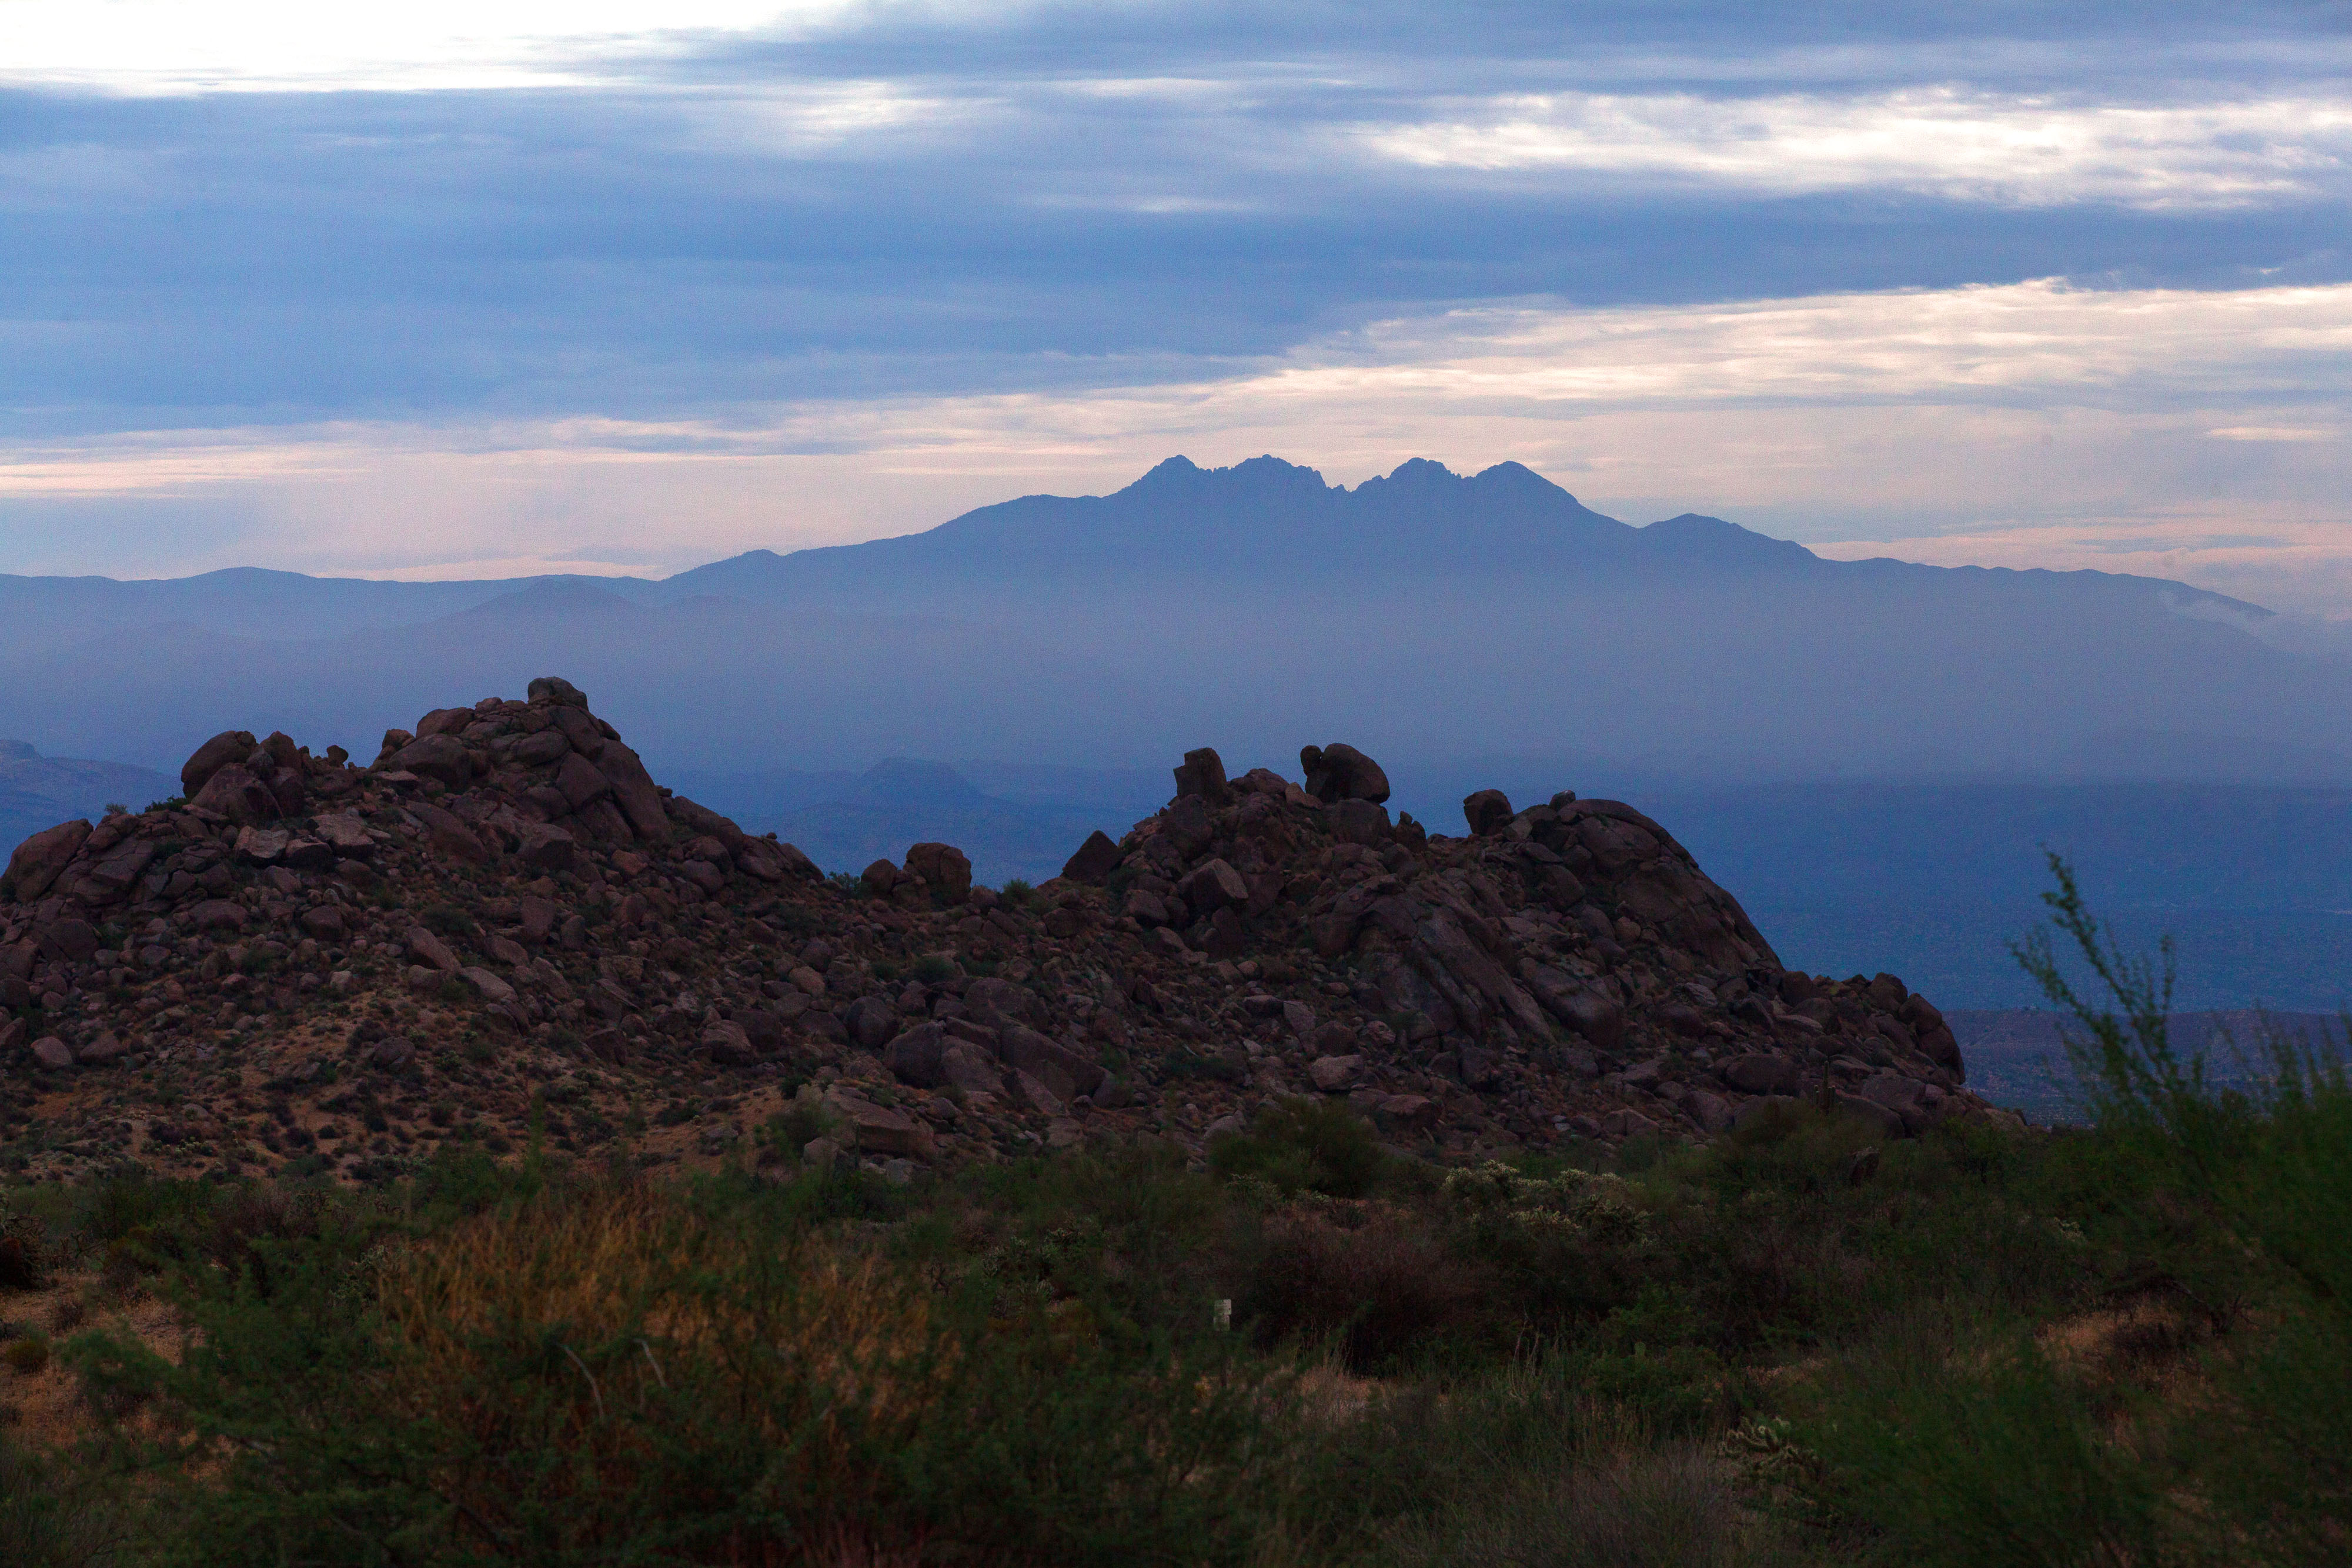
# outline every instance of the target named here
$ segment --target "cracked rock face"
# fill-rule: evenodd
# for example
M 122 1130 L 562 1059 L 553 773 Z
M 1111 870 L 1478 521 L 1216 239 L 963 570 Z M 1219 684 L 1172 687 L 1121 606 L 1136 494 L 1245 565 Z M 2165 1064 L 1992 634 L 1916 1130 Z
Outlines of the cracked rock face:
M 34 1174 L 65 1174 L 131 1155 L 177 1171 L 331 1170 L 355 1180 L 393 1176 L 453 1142 L 509 1153 L 539 1137 L 582 1155 L 624 1145 L 641 1162 L 986 1161 L 1087 1139 L 1159 1135 L 1194 1150 L 1276 1095 L 1341 1099 L 1402 1148 L 1461 1157 L 1577 1138 L 1710 1137 L 1798 1096 L 1843 1106 L 1886 1136 L 1911 1135 L 1941 1117 L 1998 1115 L 1965 1090 L 1958 1051 L 1935 1007 L 1888 975 L 1839 981 L 1785 971 L 1766 938 L 1664 828 L 1627 804 L 1563 795 L 1523 811 L 1492 790 L 1465 801 L 1469 837 L 1444 837 L 1389 810 L 1379 765 L 1344 744 L 1307 747 L 1304 781 L 1261 769 L 1230 779 L 1213 749 L 1186 754 L 1170 806 L 1119 836 L 1090 835 L 1063 874 L 1017 902 L 974 884 L 961 850 L 925 842 L 836 886 L 798 851 L 667 790 L 570 683 L 543 676 L 526 697 L 436 710 L 387 737 L 373 766 L 228 730 L 189 758 L 183 802 L 53 828 L 18 845 L 0 880 L 0 1156 Z

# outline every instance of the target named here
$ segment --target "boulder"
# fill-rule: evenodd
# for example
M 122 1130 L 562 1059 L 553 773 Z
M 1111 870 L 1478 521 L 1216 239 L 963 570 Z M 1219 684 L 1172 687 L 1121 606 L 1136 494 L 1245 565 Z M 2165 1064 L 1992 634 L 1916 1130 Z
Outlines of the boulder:
M 1375 802 L 1359 799 L 1347 799 L 1333 803 L 1326 819 L 1335 837 L 1343 841 L 1373 848 L 1385 847 L 1392 840 L 1392 826 L 1386 808 Z
M 1229 905 L 1245 905 L 1249 899 L 1249 885 L 1245 879 L 1223 859 L 1213 859 L 1192 872 L 1178 883 L 1176 891 L 1194 920 L 1214 915 L 1215 912 Z
M 1316 1089 L 1327 1094 L 1341 1093 L 1354 1087 L 1361 1074 L 1363 1063 L 1360 1055 L 1318 1057 L 1308 1064 L 1308 1075 Z
M 75 1052 L 77 1065 L 100 1066 L 111 1064 L 131 1054 L 133 1047 L 111 1031 L 105 1031 Z
M 1183 763 L 1173 770 L 1177 796 L 1201 796 L 1213 807 L 1223 804 L 1231 792 L 1221 756 L 1213 748 L 1203 747 L 1186 752 Z
M 1056 1084 L 1026 1071 L 1016 1069 L 1008 1071 L 1005 1079 L 1005 1095 L 1017 1105 L 1049 1117 L 1060 1117 L 1067 1112 L 1066 1097 Z
M 57 1037 L 51 1036 L 35 1040 L 30 1048 L 32 1056 L 39 1066 L 53 1070 L 62 1070 L 75 1066 L 76 1054 L 64 1040 Z
M 218 768 L 189 803 L 197 810 L 211 812 L 235 824 L 259 824 L 273 821 L 281 814 L 277 798 L 247 767 L 233 763 Z
M 1089 883 L 1100 883 L 1120 863 L 1121 852 L 1116 841 L 1101 830 L 1095 830 L 1081 846 L 1066 862 L 1061 873 L 1063 879 Z
M 1527 988 L 1549 1013 L 1583 1038 L 1596 1051 L 1614 1052 L 1623 1041 L 1624 1008 L 1601 993 L 1582 988 L 1578 981 L 1562 971 L 1547 966 L 1529 966 L 1525 976 Z
M 527 769 L 534 769 L 555 764 L 571 750 L 570 744 L 560 729 L 551 727 L 516 740 L 505 754 L 506 759 L 515 766 Z M 492 754 L 495 760 L 499 754 L 494 749 Z
M 572 832 L 553 824 L 526 823 L 519 832 L 518 857 L 526 867 L 550 873 L 567 871 L 575 863 L 576 841 Z
M 428 842 L 443 854 L 478 864 L 486 864 L 494 858 L 492 852 L 470 825 L 452 812 L 428 802 L 417 802 L 410 809 L 425 827 Z
M 87 819 L 60 823 L 26 839 L 16 849 L 4 873 L 0 873 L 0 898 L 14 897 L 17 902 L 29 904 L 45 894 L 89 839 L 93 830 Z
M 843 1021 L 852 1042 L 866 1050 L 877 1051 L 899 1032 L 898 1018 L 895 1009 L 879 996 L 867 996 L 853 1001 L 843 1014 Z
M 1833 1093 L 1833 1107 L 1839 1113 L 1863 1123 L 1879 1135 L 1887 1139 L 1898 1139 L 1910 1135 L 1905 1118 L 1900 1112 L 1861 1095 L 1840 1091 Z
M 282 859 L 293 836 L 289 830 L 247 827 L 239 831 L 234 844 L 234 852 L 242 859 L 259 864 L 274 863 Z
M 1021 1022 L 1032 1019 L 1037 1004 L 1035 995 L 1021 985 L 993 976 L 971 980 L 964 988 L 963 1002 L 972 1019 L 992 1026 L 1005 1021 Z
M 416 1050 L 409 1039 L 399 1035 L 387 1035 L 366 1049 L 363 1059 L 367 1066 L 380 1071 L 397 1071 L 410 1065 L 416 1058 Z
M 887 897 L 901 879 L 901 873 L 898 865 L 884 857 L 869 863 L 860 874 L 860 879 L 875 895 Z
M 721 1020 L 708 1025 L 701 1035 L 701 1046 L 706 1056 L 716 1065 L 740 1067 L 753 1065 L 760 1057 L 747 1030 L 739 1022 Z
M 456 974 L 461 967 L 460 961 L 453 951 L 435 934 L 421 926 L 409 929 L 404 936 L 407 952 L 420 963 L 446 974 Z
M 1384 772 L 1376 762 L 1351 746 L 1335 743 L 1328 747 L 1303 747 L 1300 756 L 1307 793 L 1328 803 L 1355 799 L 1381 804 L 1390 798 L 1391 787 Z
M 918 1119 L 895 1109 L 879 1106 L 837 1086 L 826 1092 L 824 1103 L 842 1119 L 842 1129 L 861 1154 L 930 1159 L 936 1152 L 936 1143 L 929 1127 Z
M 1736 1121 L 1736 1107 L 1723 1096 L 1703 1090 L 1691 1090 L 1683 1096 L 1680 1108 L 1709 1135 L 1717 1135 L 1732 1130 Z
M 1107 1080 L 1107 1071 L 1098 1064 L 1026 1027 L 1013 1023 L 1000 1030 L 999 1056 L 1006 1066 L 1045 1082 L 1064 1103 L 1081 1094 L 1090 1094 Z
M 342 944 L 348 933 L 342 914 L 335 905 L 319 904 L 305 910 L 299 918 L 299 925 L 305 935 L 331 946 Z
M 527 687 L 527 698 L 531 703 L 570 707 L 585 710 L 588 706 L 588 700 L 577 687 L 561 677 L 542 676 L 531 679 Z
M 97 952 L 99 937 L 95 928 L 84 920 L 71 917 L 54 921 L 39 931 L 38 946 L 41 955 L 53 962 L 84 963 Z
M 184 798 L 194 800 L 221 768 L 231 763 L 243 763 L 259 746 L 251 731 L 230 731 L 216 735 L 201 746 L 184 764 L 180 774 Z
M 474 754 L 451 734 L 424 732 L 424 727 L 438 716 L 431 716 L 420 725 L 420 737 L 405 745 L 382 765 L 389 769 L 409 772 L 439 782 L 452 791 L 468 788 L 474 776 Z
M 1659 1125 L 1651 1118 L 1629 1107 L 1613 1111 L 1600 1118 L 1601 1129 L 1605 1136 L 1622 1139 L 1655 1133 Z
M 1465 798 L 1462 808 L 1473 837 L 1486 837 L 1499 834 L 1509 826 L 1514 814 L 1507 795 L 1499 789 L 1487 789 L 1476 791 Z
M 982 1092 L 1001 1095 L 1003 1092 L 1003 1076 L 993 1058 L 976 1045 L 959 1040 L 951 1040 L 945 1046 L 940 1061 L 940 1075 L 945 1083 L 966 1093 Z
M 1726 1062 L 1721 1071 L 1722 1080 L 1728 1087 L 1746 1094 L 1776 1095 L 1793 1095 L 1801 1090 L 1805 1073 L 1800 1062 L 1779 1054 L 1759 1052 L 1738 1056 Z
M 658 843 L 667 836 L 668 819 L 663 798 L 635 750 L 618 741 L 607 739 L 595 763 L 611 787 L 614 798 L 631 829 L 644 841 Z
M 511 985 L 487 968 L 471 966 L 461 967 L 457 972 L 485 1000 L 494 1005 L 511 1003 L 516 1000 L 516 992 Z
M 972 886 L 971 864 L 965 853 L 950 844 L 926 842 L 911 845 L 906 854 L 905 868 L 909 874 L 921 877 L 932 892 L 951 905 L 967 902 Z
M 585 757 L 574 751 L 564 756 L 558 766 L 551 786 L 572 811 L 583 810 L 593 802 L 611 794 L 613 786 L 604 773 Z
M 198 930 L 212 933 L 233 933 L 242 930 L 247 920 L 246 910 L 238 904 L 225 900 L 206 900 L 195 904 L 187 911 L 188 918 Z
M 919 1088 L 936 1089 L 947 1082 L 945 1057 L 955 1043 L 940 1024 L 929 1021 L 907 1030 L 889 1039 L 882 1054 L 883 1064 L 902 1081 Z M 850 1024 L 854 1039 L 856 1026 Z

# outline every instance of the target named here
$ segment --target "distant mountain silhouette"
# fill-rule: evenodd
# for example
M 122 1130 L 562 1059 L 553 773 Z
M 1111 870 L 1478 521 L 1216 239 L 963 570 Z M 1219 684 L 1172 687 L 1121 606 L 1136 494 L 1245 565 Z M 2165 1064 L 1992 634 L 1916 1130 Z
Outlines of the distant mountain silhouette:
M 237 570 L 173 581 L 0 578 L 0 729 L 57 750 L 173 768 L 198 742 L 191 714 L 337 739 L 359 755 L 449 689 L 500 690 L 560 669 L 621 716 L 666 769 L 740 777 L 857 773 L 887 757 L 950 757 L 1031 767 L 1122 768 L 1213 741 L 1231 758 L 1290 766 L 1305 740 L 1365 743 L 1402 767 L 1474 756 L 1572 754 L 1700 779 L 1953 773 L 2352 781 L 2352 692 L 2339 665 L 2265 644 L 2261 608 L 2158 579 L 1828 560 L 1722 519 L 1687 514 L 1637 528 L 1603 516 L 1516 462 L 1465 476 L 1421 459 L 1349 488 L 1270 455 L 1215 469 L 1173 456 L 1109 496 L 1024 497 L 976 509 L 921 533 L 793 554 L 754 551 L 657 580 L 557 577 L 457 583 L 366 582 Z
M 894 602 L 985 585 L 1088 579 L 1142 588 L 1168 579 L 1216 578 L 1265 589 L 1389 577 L 1428 582 L 1504 574 L 1525 580 L 1782 573 L 1832 580 L 1949 571 L 1891 561 L 1838 562 L 1718 518 L 1687 513 L 1638 528 L 1589 509 L 1567 490 L 1513 461 L 1465 476 L 1423 458 L 1351 488 L 1327 484 L 1317 471 L 1264 455 L 1227 468 L 1205 469 L 1175 455 L 1118 492 L 1101 497 L 1031 496 L 979 508 L 922 533 L 790 553 L 755 550 L 666 579 L 659 594 L 723 593 L 767 602 L 849 597 Z M 2084 590 L 2198 603 L 2259 620 L 2267 610 L 2174 582 L 2111 574 L 1996 571 L 1998 580 L 2065 579 Z

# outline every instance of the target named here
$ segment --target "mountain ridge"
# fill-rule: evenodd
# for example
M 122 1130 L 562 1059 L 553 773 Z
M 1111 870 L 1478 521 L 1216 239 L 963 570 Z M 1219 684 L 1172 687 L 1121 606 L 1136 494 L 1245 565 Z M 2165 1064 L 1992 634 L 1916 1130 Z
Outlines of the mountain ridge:
M 1132 577 L 1142 566 L 1229 577 L 1244 567 L 1311 566 L 1344 576 L 1371 572 L 1456 574 L 1509 569 L 1773 570 L 1852 577 L 1888 573 L 1982 576 L 1991 580 L 2098 580 L 2122 592 L 2171 591 L 2181 602 L 2264 619 L 2267 608 L 2169 580 L 2084 570 L 1928 566 L 1885 557 L 1840 562 L 1712 515 L 1688 512 L 1638 527 L 1588 508 L 1564 487 L 1512 460 L 1465 476 L 1421 457 L 1351 486 L 1326 483 L 1318 470 L 1266 455 L 1225 467 L 1204 468 L 1180 455 L 1163 460 L 1121 489 L 1099 496 L 1028 495 L 977 507 L 918 532 L 782 552 L 759 547 L 658 578 L 560 573 L 421 582 L 237 566 L 175 579 L 0 575 L 0 605 L 21 632 L 47 620 L 98 635 L 115 625 L 188 623 L 203 631 L 289 636 L 394 628 L 443 619 L 515 594 L 588 588 L 635 604 L 656 605 L 713 591 L 760 601 L 837 583 L 870 565 L 896 572 L 909 564 L 987 577 L 1046 567 L 1064 576 L 1107 571 Z M 1475 538 L 1433 533 L 1438 507 L 1478 521 Z M 1284 534 L 1265 531 L 1278 508 L 1303 511 Z M 1368 540 L 1332 531 L 1339 523 L 1389 528 Z M 1207 520 L 1169 515 L 1171 506 L 1209 509 Z M 1393 553 L 1366 558 L 1347 552 L 1385 544 Z

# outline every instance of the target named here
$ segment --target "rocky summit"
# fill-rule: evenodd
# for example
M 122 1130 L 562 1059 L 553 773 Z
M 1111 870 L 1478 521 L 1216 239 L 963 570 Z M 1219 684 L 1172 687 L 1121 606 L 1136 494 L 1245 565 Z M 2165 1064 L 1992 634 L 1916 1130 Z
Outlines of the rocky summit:
M 431 711 L 365 768 L 276 735 L 220 734 L 187 760 L 180 800 L 42 831 L 17 846 L 0 882 L 0 1149 L 11 1168 L 47 1176 L 132 1157 L 177 1172 L 296 1170 L 376 1180 L 453 1142 L 628 1154 L 645 1164 L 862 1160 L 895 1174 L 1095 1139 L 1158 1135 L 1196 1151 L 1274 1096 L 1341 1099 L 1398 1146 L 1448 1157 L 1645 1134 L 1701 1140 L 1796 1096 L 1842 1105 L 1892 1140 L 1948 1116 L 2007 1117 L 1965 1090 L 1959 1050 L 1935 1007 L 1891 975 L 1836 980 L 1795 972 L 1666 830 L 1627 804 L 1561 795 L 1523 810 L 1491 789 L 1465 800 L 1465 837 L 1391 814 L 1380 765 L 1346 744 L 1306 747 L 1300 783 L 1261 768 L 1232 779 L 1213 749 L 1186 754 L 1169 805 L 1117 840 L 1097 831 L 1043 887 L 975 887 L 965 855 L 940 842 L 830 880 L 801 852 L 666 789 L 571 684 L 547 677 L 526 696 Z

